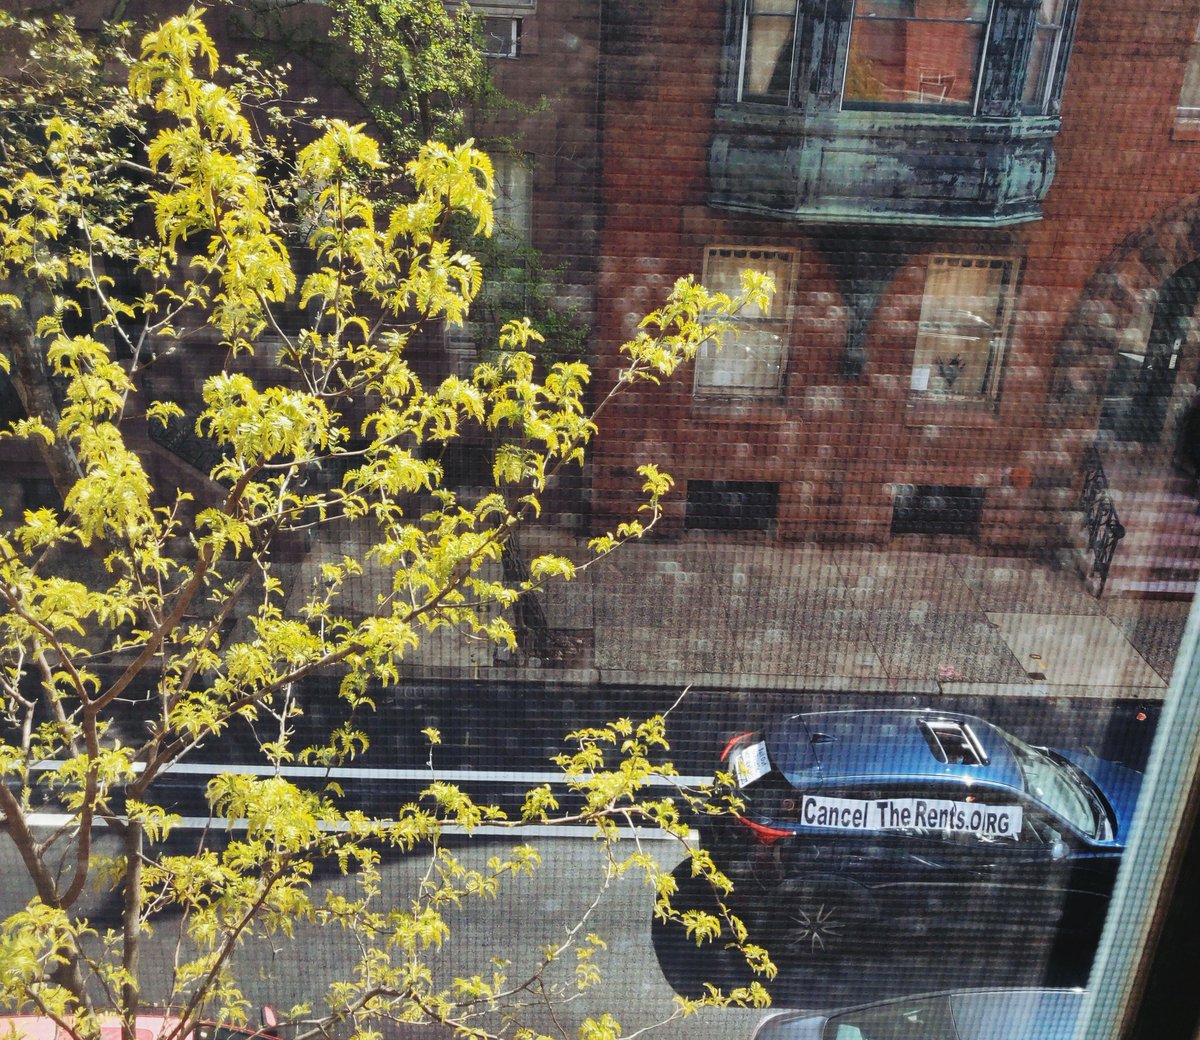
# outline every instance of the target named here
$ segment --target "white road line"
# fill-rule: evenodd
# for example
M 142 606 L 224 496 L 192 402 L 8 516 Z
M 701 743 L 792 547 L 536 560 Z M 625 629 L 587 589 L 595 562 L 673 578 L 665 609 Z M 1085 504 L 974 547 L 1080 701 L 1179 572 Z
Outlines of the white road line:
M 544 824 L 532 824 L 518 827 L 505 827 L 494 825 L 481 825 L 473 828 L 468 836 L 491 837 L 496 836 L 507 837 L 518 843 L 526 837 L 548 837 L 595 838 L 597 832 L 593 827 L 578 825 L 557 826 Z M 204 817 L 182 817 L 175 829 L 190 830 L 211 829 L 215 831 L 234 830 L 245 830 L 247 825 L 244 819 L 229 821 Z M 75 818 L 67 814 L 47 813 L 32 813 L 27 818 L 28 825 L 35 827 L 59 827 L 72 823 Z M 621 837 L 636 837 L 640 840 L 677 840 L 655 828 L 633 828 L 622 826 L 618 828 Z M 443 827 L 443 833 L 449 836 L 464 836 L 464 828 L 447 822 Z
M 181 762 L 173 765 L 163 774 L 207 775 L 230 774 L 268 776 L 277 775 L 299 778 L 360 779 L 439 781 L 452 782 L 511 783 L 525 785 L 564 784 L 562 772 L 461 769 L 457 770 L 362 767 L 337 767 L 333 768 L 286 765 L 277 770 L 267 765 L 215 764 L 196 762 Z M 698 786 L 711 782 L 712 775 L 667 777 L 655 775 L 647 780 L 648 785 L 657 787 Z M 55 769 L 59 763 L 41 761 L 36 768 Z

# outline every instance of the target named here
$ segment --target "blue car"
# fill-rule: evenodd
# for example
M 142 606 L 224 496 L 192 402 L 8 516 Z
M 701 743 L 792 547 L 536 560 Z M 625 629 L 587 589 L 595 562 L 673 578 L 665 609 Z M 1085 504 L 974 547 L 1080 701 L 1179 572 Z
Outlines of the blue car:
M 734 908 L 777 959 L 863 953 L 892 957 L 916 943 L 954 955 L 1005 943 L 1089 958 L 1099 937 L 1143 776 L 1124 766 L 1082 754 L 1032 746 L 980 718 L 942 711 L 888 709 L 800 714 L 728 741 L 719 768 L 730 775 L 742 807 L 734 818 L 708 830 L 704 837 L 735 883 Z

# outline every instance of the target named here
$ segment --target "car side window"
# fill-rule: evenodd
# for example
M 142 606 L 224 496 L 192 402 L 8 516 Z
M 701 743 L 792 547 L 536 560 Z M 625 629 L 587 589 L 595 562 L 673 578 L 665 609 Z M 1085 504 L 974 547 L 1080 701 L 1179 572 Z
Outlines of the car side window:
M 799 808 L 802 794 L 778 772 L 772 772 L 754 782 L 737 793 L 754 807 L 755 813 L 777 821 L 796 821 L 799 817 Z
M 1035 807 L 1031 807 L 1027 805 L 1024 809 L 1024 818 L 1023 839 L 1051 848 L 1061 845 L 1067 841 L 1060 824 L 1052 817 Z

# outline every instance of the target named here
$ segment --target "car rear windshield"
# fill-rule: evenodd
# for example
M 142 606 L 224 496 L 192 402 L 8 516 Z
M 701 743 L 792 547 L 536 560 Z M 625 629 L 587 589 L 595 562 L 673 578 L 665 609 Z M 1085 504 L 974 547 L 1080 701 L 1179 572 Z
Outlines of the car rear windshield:
M 1099 815 L 1094 798 L 1074 772 L 1041 751 L 1028 745 L 1009 734 L 1005 734 L 1022 772 L 1028 793 L 1078 830 L 1091 837 L 1097 836 L 1102 829 L 1103 817 Z

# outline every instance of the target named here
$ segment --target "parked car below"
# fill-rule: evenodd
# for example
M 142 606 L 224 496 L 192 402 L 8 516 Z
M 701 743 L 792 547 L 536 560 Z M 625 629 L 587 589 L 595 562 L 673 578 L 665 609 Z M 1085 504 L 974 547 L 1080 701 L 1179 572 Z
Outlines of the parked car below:
M 870 953 L 894 957 L 908 943 L 935 944 L 949 956 L 969 955 L 973 948 L 1011 942 L 1029 949 L 1052 943 L 1065 956 L 1090 956 L 1100 933 L 1140 789 L 1140 772 L 1082 753 L 1034 746 L 977 717 L 933 710 L 886 709 L 798 714 L 728 741 L 718 767 L 732 775 L 742 807 L 734 819 L 707 825 L 703 837 L 735 883 L 735 908 L 776 959 Z
M 1085 993 L 1079 989 L 1029 989 L 959 990 L 893 999 L 820 1014 L 808 1012 L 781 1012 L 764 1019 L 756 1029 L 752 1040 L 1071 1040 Z

